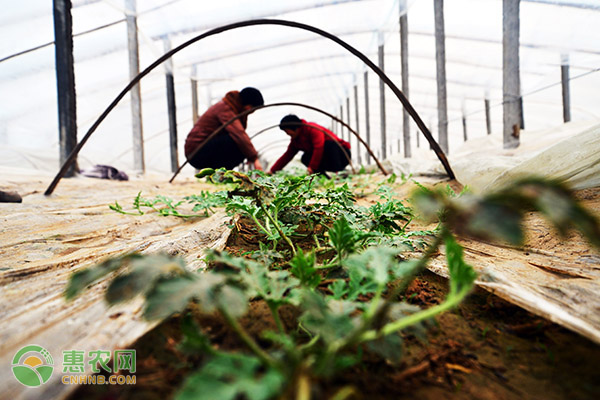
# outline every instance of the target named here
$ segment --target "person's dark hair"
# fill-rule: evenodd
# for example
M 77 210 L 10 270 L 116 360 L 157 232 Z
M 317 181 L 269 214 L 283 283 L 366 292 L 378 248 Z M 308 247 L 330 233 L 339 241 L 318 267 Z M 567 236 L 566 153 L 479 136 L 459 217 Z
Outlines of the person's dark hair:
M 281 130 L 290 129 L 295 130 L 299 128 L 302 124 L 302 120 L 294 114 L 290 114 L 283 117 L 280 122 L 279 127 Z
M 246 87 L 240 91 L 240 98 L 242 105 L 250 105 L 254 107 L 260 106 L 264 105 L 264 101 L 263 97 L 261 93 L 258 89 L 251 87 Z

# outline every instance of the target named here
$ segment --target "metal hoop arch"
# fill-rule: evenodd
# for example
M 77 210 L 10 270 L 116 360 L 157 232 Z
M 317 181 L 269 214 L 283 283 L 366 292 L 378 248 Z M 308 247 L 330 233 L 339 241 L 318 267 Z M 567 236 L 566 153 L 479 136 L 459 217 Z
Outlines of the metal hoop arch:
M 45 192 L 46 196 L 50 195 L 75 159 L 80 150 L 100 124 L 131 88 L 156 67 L 176 53 L 201 39 L 227 31 L 248 26 L 273 25 L 286 26 L 306 30 L 320 35 L 331 40 L 340 45 L 357 57 L 379 76 L 382 81 L 388 86 L 404 106 L 424 135 L 444 167 L 451 180 L 456 178 L 443 151 L 433 137 L 416 111 L 405 96 L 384 72 L 380 69 L 362 53 L 344 41 L 329 33 L 313 26 L 292 21 L 273 19 L 257 19 L 234 23 L 215 28 L 193 38 L 167 52 L 135 77 L 119 94 L 110 104 L 91 127 L 83 138 L 75 147 Z

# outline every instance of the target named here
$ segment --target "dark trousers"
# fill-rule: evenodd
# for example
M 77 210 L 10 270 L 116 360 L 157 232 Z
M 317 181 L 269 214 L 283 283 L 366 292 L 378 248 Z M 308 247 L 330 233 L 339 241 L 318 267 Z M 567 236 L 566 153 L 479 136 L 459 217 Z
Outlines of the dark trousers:
M 232 138 L 227 134 L 222 134 L 212 138 L 209 142 L 204 143 L 203 147 L 198 151 L 194 157 L 188 161 L 191 165 L 197 169 L 210 168 L 219 168 L 223 167 L 227 169 L 232 169 L 242 163 L 246 157 L 240 150 Z
M 330 140 L 326 140 L 324 146 L 323 155 L 319 166 L 316 172 L 323 172 L 327 171 L 336 172 L 343 170 L 349 163 L 348 159 L 351 158 L 351 151 Z M 301 158 L 301 161 L 305 166 L 309 166 L 312 156 L 312 151 L 305 151 Z

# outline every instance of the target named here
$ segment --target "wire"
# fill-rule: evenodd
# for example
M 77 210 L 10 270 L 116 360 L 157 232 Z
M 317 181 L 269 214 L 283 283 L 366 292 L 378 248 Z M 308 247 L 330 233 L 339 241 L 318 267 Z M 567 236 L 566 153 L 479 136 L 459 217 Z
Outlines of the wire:
M 29 49 L 18 52 L 0 59 L 0 63 L 6 61 L 15 57 L 23 55 L 55 44 L 55 40 Z M 107 28 L 126 21 L 126 19 L 122 19 L 78 33 L 73 35 L 73 37 L 76 37 L 91 33 L 99 30 Z M 167 6 L 182 0 L 171 0 L 169 2 L 138 13 L 137 16 L 156 11 Z M 96 3 L 97 3 L 103 0 L 90 0 L 73 7 L 78 7 Z
M 6 57 L 0 59 L 0 63 L 8 60 L 15 57 L 22 55 L 44 48 L 55 44 L 55 40 L 35 47 L 27 50 L 22 51 Z M 72 35 L 76 37 L 97 31 L 126 21 L 126 19 L 123 19 L 116 21 L 85 31 Z
M 562 84 L 562 81 L 558 81 L 537 89 L 531 91 L 527 93 L 521 95 L 521 98 L 531 95 L 550 88 L 558 85 Z M 600 71 L 600 67 L 587 71 L 580 74 L 569 78 L 568 82 L 588 75 Z M 465 117 L 480 113 L 485 111 L 485 108 L 464 114 L 463 116 L 448 120 L 447 123 L 454 122 L 460 120 Z M 490 108 L 498 107 L 506 103 L 506 101 L 502 101 L 492 105 L 490 105 Z

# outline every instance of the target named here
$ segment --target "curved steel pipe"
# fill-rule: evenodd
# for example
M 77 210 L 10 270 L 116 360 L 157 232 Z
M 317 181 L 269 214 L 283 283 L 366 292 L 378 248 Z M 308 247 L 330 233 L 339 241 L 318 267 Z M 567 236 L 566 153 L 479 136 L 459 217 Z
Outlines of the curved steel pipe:
M 169 51 L 159 58 L 135 77 L 119 94 L 110 104 L 90 128 L 86 134 L 73 150 L 47 189 L 44 194 L 50 195 L 75 159 L 80 150 L 100 124 L 131 88 L 150 72 L 163 62 L 184 48 L 204 38 L 234 29 L 248 26 L 269 25 L 286 26 L 306 30 L 320 35 L 331 40 L 340 45 L 357 57 L 379 76 L 382 80 L 393 92 L 419 127 L 440 160 L 451 179 L 455 178 L 445 155 L 419 116 L 406 97 L 396 86 L 387 75 L 363 54 L 350 45 L 334 35 L 313 26 L 292 21 L 273 19 L 256 19 L 229 24 L 208 31 L 189 40 Z

